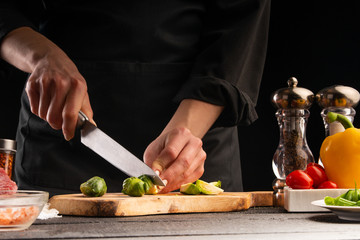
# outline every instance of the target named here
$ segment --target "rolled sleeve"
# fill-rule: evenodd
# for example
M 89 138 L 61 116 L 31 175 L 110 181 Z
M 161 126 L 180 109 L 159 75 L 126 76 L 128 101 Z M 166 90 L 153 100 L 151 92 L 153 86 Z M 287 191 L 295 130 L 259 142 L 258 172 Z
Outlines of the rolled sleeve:
M 177 102 L 187 98 L 200 100 L 217 105 L 224 106 L 224 111 L 214 125 L 221 126 L 248 125 L 257 119 L 257 116 L 255 108 L 258 96 L 266 55 L 270 9 L 270 0 L 249 0 L 245 1 L 233 0 L 219 0 L 217 1 L 209 1 L 208 12 L 204 22 L 204 31 L 201 43 L 202 48 L 197 58 L 191 75 L 188 80 L 182 87 L 175 98 Z
M 8 33 L 17 28 L 27 26 L 37 30 L 36 18 L 40 16 L 34 10 L 32 5 L 26 2 L 34 2 L 32 1 L 23 1 L 9 0 L 11 1 L 5 0 L 1 0 L 0 3 L 0 44 L 3 39 Z

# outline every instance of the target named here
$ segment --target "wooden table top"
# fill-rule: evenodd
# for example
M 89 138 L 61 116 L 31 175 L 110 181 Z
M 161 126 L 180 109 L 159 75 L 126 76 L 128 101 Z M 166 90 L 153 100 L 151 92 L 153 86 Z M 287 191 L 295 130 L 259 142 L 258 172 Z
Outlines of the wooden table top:
M 264 239 L 269 240 L 289 239 L 293 240 L 300 239 L 360 239 L 360 223 L 341 220 L 331 212 L 321 213 L 288 213 L 283 208 L 267 207 L 254 207 L 247 210 L 236 212 L 212 213 L 172 214 L 130 217 L 81 217 L 65 216 L 44 220 L 38 220 L 27 230 L 12 232 L 0 232 L 0 239 L 120 239 L 171 239 Z

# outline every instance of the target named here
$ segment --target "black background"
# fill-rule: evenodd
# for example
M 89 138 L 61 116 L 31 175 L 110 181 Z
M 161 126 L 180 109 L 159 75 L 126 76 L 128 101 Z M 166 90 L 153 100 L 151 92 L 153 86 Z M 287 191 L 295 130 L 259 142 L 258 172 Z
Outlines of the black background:
M 343 1 L 339 2 L 323 1 L 315 1 L 311 5 L 306 1 L 287 1 L 273 0 L 272 3 L 268 50 L 266 63 L 264 71 L 263 80 L 257 105 L 257 110 L 259 118 L 255 123 L 248 127 L 241 127 L 239 131 L 243 172 L 244 187 L 245 191 L 258 190 L 271 190 L 274 177 L 271 165 L 272 158 L 279 142 L 279 131 L 275 115 L 276 109 L 271 105 L 270 96 L 276 90 L 287 86 L 286 82 L 289 77 L 296 77 L 299 82 L 298 86 L 309 89 L 315 94 L 323 88 L 336 84 L 345 85 L 360 89 L 359 79 L 360 73 L 360 60 L 359 9 L 355 7 L 356 1 Z M 0 68 L 1 91 L 0 98 L 1 109 L 0 126 L 0 138 L 15 138 L 20 102 L 20 96 L 24 82 L 16 80 L 27 75 L 18 71 L 8 73 L 1 62 Z M 319 150 L 324 137 L 324 127 L 320 114 L 321 109 L 315 103 L 310 109 L 311 113 L 307 129 L 307 140 L 315 158 L 319 156 Z M 359 117 L 354 122 L 355 126 L 360 126 Z
M 268 51 L 266 63 L 257 108 L 259 119 L 249 127 L 240 129 L 241 155 L 243 170 L 244 190 L 271 190 L 274 177 L 271 165 L 273 155 L 277 147 L 279 139 L 279 130 L 275 116 L 276 109 L 271 105 L 270 97 L 273 92 L 280 88 L 287 87 L 287 79 L 292 76 L 297 78 L 299 82 L 298 86 L 309 89 L 315 94 L 322 89 L 336 84 L 350 86 L 359 90 L 360 57 L 359 9 L 355 7 L 355 1 L 332 2 L 328 1 L 315 1 L 311 4 L 307 1 L 283 1 L 273 0 L 272 4 Z M 321 109 L 316 103 L 310 109 L 310 115 L 307 130 L 307 141 L 316 161 L 319 156 L 319 150 L 325 134 L 324 126 L 320 115 Z M 355 126 L 360 126 L 358 115 L 354 122 Z

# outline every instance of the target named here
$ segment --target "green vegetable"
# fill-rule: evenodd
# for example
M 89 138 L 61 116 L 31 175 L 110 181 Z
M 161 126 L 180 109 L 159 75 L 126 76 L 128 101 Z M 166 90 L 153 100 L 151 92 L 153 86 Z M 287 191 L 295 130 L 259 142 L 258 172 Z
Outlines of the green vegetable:
M 355 183 L 355 189 L 353 190 L 349 190 L 345 193 L 335 198 L 334 198 L 327 196 L 324 199 L 324 201 L 326 205 L 343 206 L 360 206 L 360 192 L 357 188 L 356 181 Z
M 360 192 L 358 188 L 357 190 L 357 185 L 355 181 L 355 189 L 353 190 L 348 190 L 344 197 L 344 198 L 348 200 L 357 202 L 360 198 Z
M 340 206 L 353 206 L 357 204 L 355 203 L 357 202 L 353 201 L 340 197 L 337 202 L 337 205 Z
M 142 175 L 137 178 L 138 177 L 131 177 L 124 180 L 123 184 L 123 188 L 122 192 L 130 196 L 139 197 L 143 196 L 145 194 L 157 194 L 158 190 L 157 185 L 155 185 L 153 181 L 149 176 L 146 175 Z
M 349 190 L 346 194 L 344 198 L 345 199 L 350 201 L 354 201 L 352 200 L 358 197 L 357 196 L 356 192 L 352 191 L 354 190 Z
M 158 194 L 158 189 L 151 178 L 145 175 L 142 175 L 138 177 L 131 177 L 124 180 L 123 184 L 123 188 L 122 192 L 130 196 L 136 197 L 140 197 L 146 194 Z M 181 193 L 193 195 L 201 194 L 218 194 L 224 191 L 224 190 L 220 188 L 221 184 L 221 181 L 214 182 L 208 183 L 201 180 L 197 180 L 195 184 L 193 183 L 189 183 L 181 185 L 180 190 Z
M 149 176 L 145 175 L 141 175 L 140 177 L 139 175 L 139 179 L 143 181 L 145 185 L 145 194 L 152 195 L 157 194 L 158 192 L 157 184 L 156 186 L 153 181 Z
M 202 194 L 213 195 L 215 195 L 223 192 L 224 190 L 218 187 L 214 186 L 214 185 L 201 180 L 197 180 L 196 183 L 196 185 L 200 190 Z
M 146 191 L 146 186 L 144 182 L 140 179 L 136 177 L 132 177 L 125 179 L 123 183 L 123 188 L 122 192 L 130 196 L 136 197 L 140 197 L 144 195 Z
M 219 188 L 221 188 L 221 181 L 219 180 L 215 182 L 211 182 L 209 183 Z
M 105 194 L 107 190 L 107 187 L 104 179 L 100 177 L 96 176 L 94 177 L 93 177 L 88 180 L 80 185 L 80 189 L 83 194 L 90 197 L 99 197 Z
M 335 205 L 335 199 L 331 197 L 327 196 L 324 198 L 324 201 L 327 206 L 328 205 Z
M 201 193 L 200 189 L 194 184 L 192 183 L 189 183 L 181 185 L 180 190 L 181 193 L 192 195 L 196 195 Z

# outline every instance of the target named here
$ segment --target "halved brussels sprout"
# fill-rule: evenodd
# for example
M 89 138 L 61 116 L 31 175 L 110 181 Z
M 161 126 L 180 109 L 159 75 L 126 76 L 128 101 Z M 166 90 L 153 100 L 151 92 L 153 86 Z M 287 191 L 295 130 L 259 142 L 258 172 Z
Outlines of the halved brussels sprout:
M 223 192 L 224 190 L 218 187 L 214 186 L 214 185 L 201 180 L 197 180 L 196 182 L 196 186 L 200 189 L 201 193 L 209 195 L 215 195 Z
M 80 185 L 80 189 L 83 194 L 90 197 L 98 197 L 102 196 L 106 193 L 107 189 L 107 187 L 104 179 L 100 177 L 96 176 L 94 177 L 93 177 L 88 180 Z
M 196 195 L 201 193 L 200 189 L 194 184 L 192 183 L 189 183 L 181 185 L 180 190 L 181 193 L 192 195 Z
M 139 180 L 140 179 L 144 182 L 145 186 L 145 194 L 149 195 L 153 195 L 158 193 L 158 190 L 157 185 L 155 185 L 153 181 L 149 176 L 145 175 L 141 175 L 140 177 L 139 175 Z
M 131 177 L 126 179 L 125 179 L 123 183 L 123 188 L 122 192 L 130 196 L 136 197 L 140 197 L 144 195 L 145 193 L 145 183 L 140 179 L 135 177 Z

